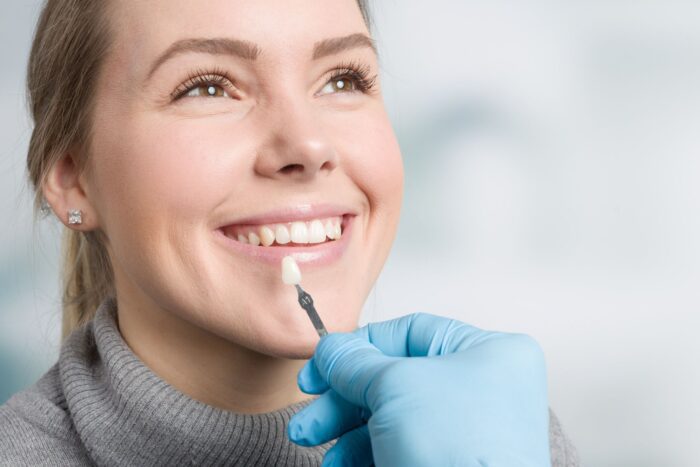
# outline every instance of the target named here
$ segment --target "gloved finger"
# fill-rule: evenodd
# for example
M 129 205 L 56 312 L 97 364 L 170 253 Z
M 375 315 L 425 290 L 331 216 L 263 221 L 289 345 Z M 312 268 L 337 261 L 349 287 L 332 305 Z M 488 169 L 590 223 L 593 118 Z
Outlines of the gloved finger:
M 386 355 L 401 357 L 420 356 L 432 356 L 452 353 L 458 350 L 466 335 L 477 333 L 482 331 L 459 321 L 425 313 L 416 313 L 395 319 L 372 323 L 355 330 L 353 334 L 363 337 Z M 319 372 L 311 358 L 298 373 L 298 385 L 303 392 L 310 394 L 320 394 L 328 390 L 328 385 Z
M 293 416 L 288 424 L 288 437 L 294 442 L 303 446 L 315 446 L 332 440 L 366 423 L 370 414 L 368 410 L 349 403 L 331 389 Z
M 457 320 L 438 316 L 426 313 L 415 313 L 399 318 L 380 322 L 370 323 L 352 332 L 364 338 L 385 354 L 398 357 L 435 356 L 448 354 L 463 350 L 481 341 L 499 333 L 483 330 Z
M 341 436 L 332 448 L 328 451 L 324 457 L 321 467 L 330 467 L 353 466 L 363 467 L 373 465 L 373 457 L 368 426 L 365 424 Z
M 351 403 L 372 410 L 376 404 L 373 399 L 376 395 L 372 389 L 373 382 L 378 380 L 377 375 L 385 368 L 397 359 L 385 355 L 365 339 L 352 333 L 332 333 L 323 337 L 317 345 L 313 360 L 321 377 L 342 397 Z
M 327 391 L 329 387 L 326 381 L 322 378 L 312 358 L 302 367 L 297 376 L 297 382 L 300 389 L 307 394 L 321 394 Z

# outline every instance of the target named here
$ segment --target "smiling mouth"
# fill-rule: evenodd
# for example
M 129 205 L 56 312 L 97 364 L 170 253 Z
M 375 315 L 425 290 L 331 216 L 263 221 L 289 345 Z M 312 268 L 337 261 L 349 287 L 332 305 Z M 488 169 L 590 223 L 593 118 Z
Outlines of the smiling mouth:
M 305 246 L 321 244 L 341 239 L 348 216 L 334 216 L 330 217 L 279 223 L 252 225 L 230 225 L 222 228 L 224 235 L 240 243 L 264 247 L 287 246 Z

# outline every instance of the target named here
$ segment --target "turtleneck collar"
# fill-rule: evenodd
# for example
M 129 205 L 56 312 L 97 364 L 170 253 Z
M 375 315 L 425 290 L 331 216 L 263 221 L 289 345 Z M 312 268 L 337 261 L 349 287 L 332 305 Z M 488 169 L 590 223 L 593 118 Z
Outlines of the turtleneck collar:
M 79 436 L 93 459 L 100 465 L 283 465 L 306 466 L 320 465 L 323 456 L 333 442 L 313 448 L 302 447 L 288 441 L 286 427 L 292 415 L 310 403 L 311 399 L 272 412 L 259 414 L 240 414 L 217 408 L 191 398 L 167 383 L 149 369 L 131 350 L 121 336 L 117 324 L 115 299 L 108 299 L 100 305 L 93 320 L 73 332 L 62 346 L 59 362 L 60 376 L 68 408 Z

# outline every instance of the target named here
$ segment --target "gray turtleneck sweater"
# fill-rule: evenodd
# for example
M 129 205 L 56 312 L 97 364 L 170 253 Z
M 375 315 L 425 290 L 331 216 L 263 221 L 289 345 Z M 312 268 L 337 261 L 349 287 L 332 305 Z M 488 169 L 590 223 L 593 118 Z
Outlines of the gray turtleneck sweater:
M 318 466 L 333 442 L 316 447 L 301 447 L 289 441 L 286 435 L 286 426 L 292 415 L 310 403 L 312 399 L 269 413 L 249 415 L 222 410 L 190 398 L 158 377 L 132 352 L 121 336 L 116 319 L 116 303 L 108 299 L 98 309 L 94 319 L 74 331 L 62 345 L 58 362 L 32 386 L 14 395 L 0 409 L 0 466 L 163 466 L 186 465 L 211 466 Z M 578 467 L 577 454 L 554 415 L 550 410 L 550 442 L 553 467 Z

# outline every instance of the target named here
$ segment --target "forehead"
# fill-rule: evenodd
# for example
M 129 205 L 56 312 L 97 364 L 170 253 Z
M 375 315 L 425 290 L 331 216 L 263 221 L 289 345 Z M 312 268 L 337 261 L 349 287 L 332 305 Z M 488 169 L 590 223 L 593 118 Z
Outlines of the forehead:
M 260 59 L 273 57 L 306 55 L 310 58 L 313 44 L 323 39 L 367 31 L 362 15 L 355 0 L 123 0 L 116 0 L 110 3 L 109 17 L 114 31 L 113 51 L 120 56 L 120 62 L 127 61 L 131 65 L 156 56 L 178 40 L 192 38 L 227 37 L 256 43 L 261 51 Z

